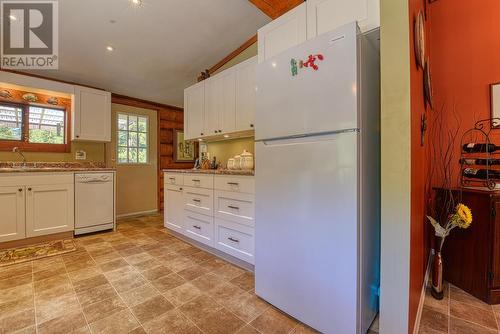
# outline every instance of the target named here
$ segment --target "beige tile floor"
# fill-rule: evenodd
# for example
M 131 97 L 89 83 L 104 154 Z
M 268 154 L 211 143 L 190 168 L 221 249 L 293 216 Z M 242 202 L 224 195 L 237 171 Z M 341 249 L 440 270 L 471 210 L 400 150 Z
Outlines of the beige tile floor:
M 77 238 L 78 251 L 72 253 L 21 264 L 0 268 L 0 333 L 216 333 L 314 333 L 314 331 L 279 311 L 255 295 L 253 274 L 223 261 L 172 236 L 162 225 L 162 216 L 156 215 L 120 221 L 117 231 Z
M 445 284 L 445 299 L 438 301 L 432 297 L 428 288 L 425 298 L 419 330 L 419 334 L 441 334 L 445 333 L 458 334 L 500 334 L 500 305 L 489 305 L 450 284 Z
M 0 268 L 0 334 L 9 333 L 175 333 L 206 333 L 275 334 L 286 333 L 303 334 L 316 332 L 273 307 L 255 295 L 253 274 L 198 249 L 172 236 L 163 226 L 161 214 L 121 220 L 116 231 L 75 238 L 78 248 L 77 252 L 16 265 Z M 378 321 L 374 321 L 370 334 L 378 332 Z

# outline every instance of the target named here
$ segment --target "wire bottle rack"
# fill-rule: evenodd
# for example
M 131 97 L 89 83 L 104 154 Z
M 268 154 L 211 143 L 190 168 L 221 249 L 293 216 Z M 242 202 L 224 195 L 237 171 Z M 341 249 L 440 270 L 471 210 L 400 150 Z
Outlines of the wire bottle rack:
M 495 156 L 500 158 L 500 151 L 495 150 L 495 146 L 491 140 L 490 134 L 493 129 L 500 127 L 500 118 L 492 118 L 477 121 L 473 128 L 468 130 L 462 135 L 461 144 L 461 155 L 460 162 L 461 166 L 460 175 L 460 179 L 462 187 L 485 187 L 491 190 L 495 190 L 500 183 L 500 178 L 498 178 L 498 172 L 493 169 L 495 162 Z M 485 144 L 480 152 L 467 152 L 465 147 L 473 147 L 474 144 Z M 473 171 L 480 170 L 482 173 L 482 178 L 470 177 L 471 173 L 466 173 L 466 170 Z

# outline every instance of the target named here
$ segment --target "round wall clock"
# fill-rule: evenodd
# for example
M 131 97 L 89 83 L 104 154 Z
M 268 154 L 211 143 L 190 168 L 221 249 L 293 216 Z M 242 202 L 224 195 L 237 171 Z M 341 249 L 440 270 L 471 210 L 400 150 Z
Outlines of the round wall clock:
M 415 19 L 414 30 L 414 45 L 416 62 L 418 67 L 424 69 L 425 53 L 425 21 L 423 12 L 420 10 Z

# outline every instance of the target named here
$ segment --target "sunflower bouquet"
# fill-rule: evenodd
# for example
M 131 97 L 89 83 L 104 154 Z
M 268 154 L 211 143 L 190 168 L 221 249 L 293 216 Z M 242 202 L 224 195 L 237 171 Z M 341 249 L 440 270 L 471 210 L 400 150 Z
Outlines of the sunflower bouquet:
M 448 219 L 445 225 L 443 226 L 437 222 L 433 217 L 427 216 L 427 217 L 434 228 L 436 236 L 441 238 L 441 243 L 439 249 L 441 251 L 445 239 L 450 233 L 454 228 L 458 227 L 462 229 L 467 229 L 471 224 L 473 219 L 471 211 L 466 205 L 460 203 L 456 206 L 454 214 L 449 215 Z

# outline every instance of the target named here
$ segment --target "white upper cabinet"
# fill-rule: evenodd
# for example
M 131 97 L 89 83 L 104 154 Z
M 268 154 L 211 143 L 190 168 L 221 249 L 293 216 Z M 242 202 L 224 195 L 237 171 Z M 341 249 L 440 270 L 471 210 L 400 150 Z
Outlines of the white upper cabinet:
M 356 20 L 362 32 L 371 30 L 380 26 L 380 0 L 307 0 L 307 38 L 310 39 L 348 23 Z
M 236 77 L 236 129 L 239 131 L 252 130 L 254 126 L 254 122 L 256 103 L 256 75 L 257 57 L 254 57 L 239 64 L 235 67 Z
M 73 117 L 72 140 L 107 142 L 111 142 L 111 94 L 108 92 L 80 86 L 75 86 L 73 104 Z
M 206 111 L 205 124 L 205 128 L 209 135 L 213 136 L 218 134 L 234 132 L 235 128 L 236 109 L 235 100 L 235 72 L 234 68 L 230 68 L 206 80 L 205 81 L 205 105 Z
M 204 131 L 205 102 L 205 81 L 203 81 L 185 89 L 184 94 L 184 122 L 185 138 L 186 140 L 198 138 L 208 135 Z
M 259 63 L 263 62 L 268 59 L 286 50 L 307 40 L 307 16 L 306 3 L 300 5 L 258 30 L 258 59 Z

